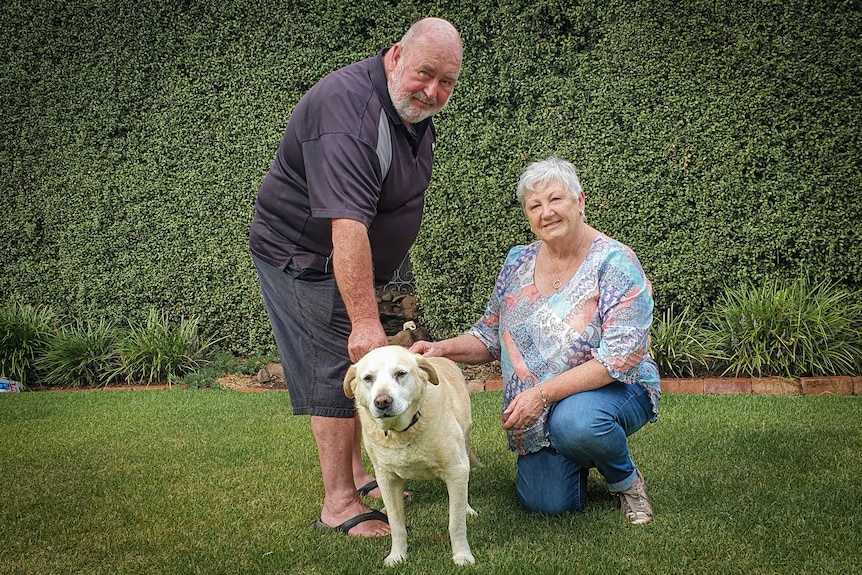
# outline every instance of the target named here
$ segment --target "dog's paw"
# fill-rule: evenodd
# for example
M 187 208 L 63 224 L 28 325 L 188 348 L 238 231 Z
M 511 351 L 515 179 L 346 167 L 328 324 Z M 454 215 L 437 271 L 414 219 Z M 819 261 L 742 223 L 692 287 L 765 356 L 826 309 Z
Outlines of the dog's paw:
M 478 512 L 474 510 L 471 506 L 468 505 L 466 511 L 467 515 L 472 516 L 478 516 Z
M 401 563 L 406 561 L 406 554 L 400 554 L 390 553 L 384 560 L 384 567 L 393 567 Z
M 475 564 L 475 559 L 471 552 L 465 553 L 457 553 L 453 555 L 453 560 L 456 565 L 462 566 L 470 564 L 470 565 Z

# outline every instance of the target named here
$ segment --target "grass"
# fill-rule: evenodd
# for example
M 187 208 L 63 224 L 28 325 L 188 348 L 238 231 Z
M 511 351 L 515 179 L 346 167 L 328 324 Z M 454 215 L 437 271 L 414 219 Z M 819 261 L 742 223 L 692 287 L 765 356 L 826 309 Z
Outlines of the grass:
M 165 391 L 2 394 L 0 398 L 0 455 L 3 489 L 0 511 L 0 574 L 99 573 L 263 574 L 268 573 L 481 573 L 486 574 L 627 573 L 858 573 L 862 534 L 862 400 L 858 397 L 664 396 L 660 420 L 629 438 L 633 455 L 647 478 L 657 515 L 653 524 L 628 526 L 595 472 L 591 475 L 586 512 L 548 519 L 526 513 L 514 504 L 514 455 L 506 451 L 499 423 L 500 392 L 473 393 L 473 446 L 486 465 L 471 476 L 471 503 L 480 516 L 468 519 L 468 536 L 478 564 L 458 569 L 451 562 L 446 522 L 447 497 L 442 481 L 411 483 L 420 492 L 408 505 L 410 556 L 407 564 L 390 570 L 381 567 L 389 539 L 355 541 L 335 533 L 311 531 L 322 496 L 319 470 L 307 418 L 291 416 L 287 394 L 174 389 Z

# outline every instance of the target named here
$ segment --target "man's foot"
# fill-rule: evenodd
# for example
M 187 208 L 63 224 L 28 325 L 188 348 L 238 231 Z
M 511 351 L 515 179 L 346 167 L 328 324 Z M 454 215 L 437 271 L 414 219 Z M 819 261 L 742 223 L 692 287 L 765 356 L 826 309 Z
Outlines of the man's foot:
M 377 480 L 373 479 L 362 486 L 357 488 L 359 495 L 364 497 L 368 496 L 379 499 L 381 496 Z M 371 495 L 371 491 L 375 491 L 374 495 Z
M 635 482 L 631 487 L 624 491 L 617 493 L 620 499 L 622 512 L 626 515 L 630 522 L 635 525 L 644 524 L 650 522 L 653 516 L 653 511 L 651 503 L 646 491 L 645 481 L 639 470 L 638 476 Z
M 369 497 L 376 499 L 381 499 L 382 496 L 376 480 L 372 480 L 356 489 L 360 496 Z M 403 497 L 406 499 L 416 493 L 412 490 L 404 490 Z
M 378 529 L 357 529 L 355 533 L 350 533 L 351 530 L 358 526 L 365 527 L 374 527 L 372 526 L 362 526 L 367 522 L 376 522 L 388 525 L 388 520 L 385 514 L 377 510 L 371 510 L 353 517 L 336 526 L 331 526 L 324 523 L 321 519 L 317 519 L 313 524 L 313 528 L 317 530 L 324 529 L 336 530 L 348 536 L 375 537 L 388 535 L 388 528 L 383 532 Z

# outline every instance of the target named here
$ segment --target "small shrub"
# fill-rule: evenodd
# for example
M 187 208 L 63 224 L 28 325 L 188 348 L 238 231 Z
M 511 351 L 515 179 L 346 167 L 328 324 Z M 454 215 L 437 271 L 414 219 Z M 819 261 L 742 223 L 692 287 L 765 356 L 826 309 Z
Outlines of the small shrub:
M 207 370 L 197 371 L 187 373 L 182 379 L 180 383 L 190 389 L 200 389 L 204 388 L 215 389 L 222 389 L 216 378 L 222 374 L 214 375 L 214 373 Z
M 750 284 L 727 290 L 708 316 L 711 327 L 712 344 L 723 350 L 728 358 L 725 371 L 740 375 L 760 376 L 767 375 L 787 377 L 856 374 L 862 364 L 862 308 L 858 295 L 827 281 L 812 285 L 806 277 L 790 282 L 772 283 L 757 287 Z
M 204 340 L 198 334 L 198 320 L 185 318 L 175 325 L 171 324 L 166 313 L 151 309 L 145 323 L 141 325 L 130 325 L 129 334 L 119 343 L 120 365 L 115 372 L 130 381 L 139 381 L 149 383 L 165 381 L 169 384 L 177 382 L 187 374 L 199 369 L 206 364 L 205 353 L 217 340 L 212 339 Z
M 237 357 L 228 351 L 224 350 L 214 350 L 208 367 L 216 371 L 220 375 L 228 374 L 241 375 L 249 375 L 257 373 L 259 370 L 265 367 L 269 360 L 267 358 L 259 356 L 244 358 Z
M 42 378 L 46 384 L 67 387 L 101 387 L 115 378 L 120 364 L 118 348 L 119 333 L 113 324 L 103 319 L 95 325 L 78 320 L 73 325 L 62 328 L 47 341 L 44 352 L 35 362 L 43 374 Z
M 191 388 L 221 388 L 216 379 L 227 374 L 242 375 L 252 375 L 263 369 L 270 360 L 264 357 L 258 356 L 247 358 L 238 358 L 228 351 L 214 348 L 210 352 L 210 359 L 207 364 L 197 371 L 187 374 L 181 382 Z M 271 360 L 277 362 L 277 357 Z
M 0 311 L 0 375 L 19 381 L 26 387 L 29 380 L 33 379 L 36 359 L 50 337 L 57 330 L 57 317 L 50 307 L 39 305 L 22 304 L 15 300 L 9 300 Z
M 650 336 L 651 340 L 650 353 L 657 363 L 661 375 L 673 377 L 693 377 L 698 374 L 706 372 L 711 364 L 722 358 L 721 352 L 712 344 L 712 340 L 705 335 L 701 315 L 696 315 L 688 305 L 678 314 L 672 305 L 651 325 Z

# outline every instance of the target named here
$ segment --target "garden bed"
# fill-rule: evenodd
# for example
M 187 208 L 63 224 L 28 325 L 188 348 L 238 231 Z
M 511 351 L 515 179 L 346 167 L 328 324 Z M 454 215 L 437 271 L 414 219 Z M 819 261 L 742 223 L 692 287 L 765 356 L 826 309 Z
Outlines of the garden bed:
M 834 376 L 830 377 L 780 378 L 776 377 L 751 378 L 721 377 L 699 378 L 662 378 L 662 391 L 672 393 L 714 394 L 793 395 L 862 395 L 862 376 Z M 286 390 L 282 367 L 279 363 L 270 363 L 256 375 L 241 376 L 229 375 L 216 379 L 223 389 L 249 390 Z M 485 365 L 461 367 L 471 391 L 502 391 L 503 385 L 499 362 L 495 361 Z

